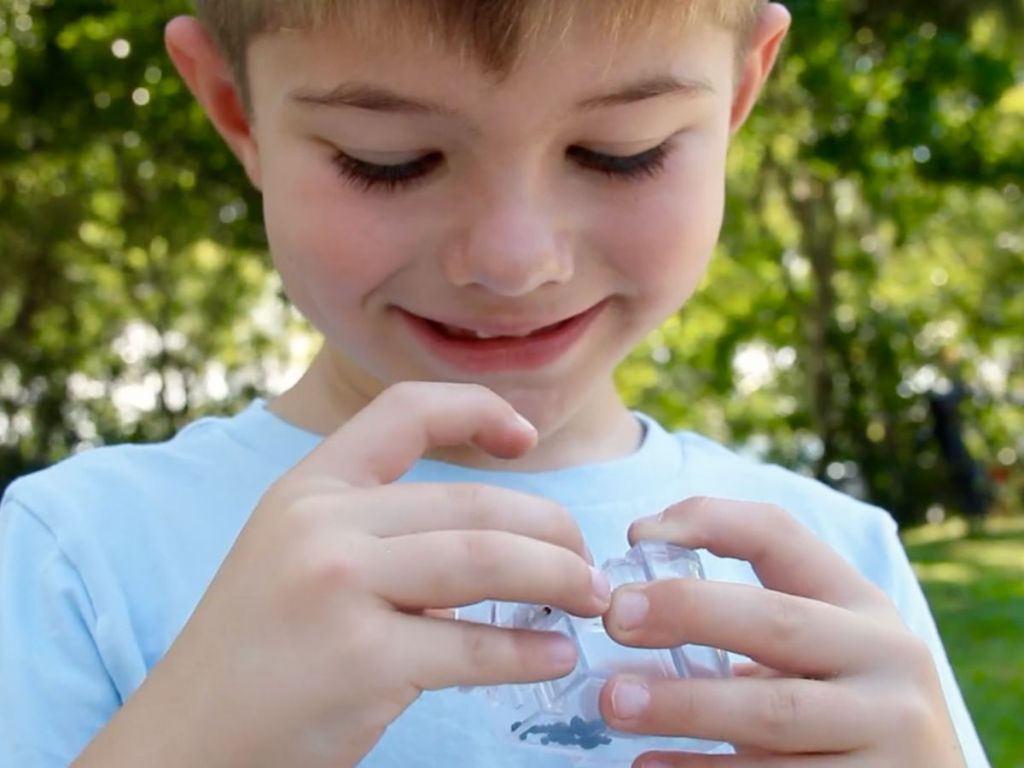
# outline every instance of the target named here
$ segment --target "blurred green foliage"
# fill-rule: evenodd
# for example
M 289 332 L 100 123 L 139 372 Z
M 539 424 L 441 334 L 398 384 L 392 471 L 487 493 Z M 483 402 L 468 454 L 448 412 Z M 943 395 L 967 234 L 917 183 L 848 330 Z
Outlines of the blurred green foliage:
M 824 480 L 890 509 L 902 523 L 921 519 L 931 505 L 949 505 L 953 495 L 932 429 L 926 396 L 963 380 L 977 395 L 963 405 L 968 444 L 984 465 L 1005 478 L 999 502 L 1004 509 L 1020 510 L 1024 417 L 1024 232 L 1020 227 L 1024 171 L 1024 64 L 1020 19 L 1023 4 L 897 3 L 792 2 L 793 32 L 767 93 L 732 150 L 727 218 L 720 251 L 699 294 L 622 368 L 620 379 L 630 397 L 670 423 L 684 423 Z
M 1020 727 L 1024 686 L 1024 612 L 1024 518 L 1016 517 L 993 521 L 985 539 L 963 538 L 963 528 L 952 521 L 939 526 L 927 526 L 905 532 L 906 547 L 931 605 L 960 686 L 992 765 L 996 768 L 1024 768 L 1024 732 Z
M 671 424 L 690 427 L 811 474 L 891 509 L 901 521 L 918 521 L 933 504 L 949 504 L 947 474 L 931 434 L 925 394 L 959 379 L 979 393 L 963 406 L 968 443 L 983 464 L 1005 478 L 1001 506 L 1019 510 L 1024 449 L 1024 233 L 1021 229 L 1024 164 L 1024 68 L 1022 2 L 894 1 L 887 3 L 793 0 L 794 29 L 764 100 L 735 144 L 730 160 L 729 206 L 721 248 L 701 292 L 621 366 L 617 380 L 628 401 Z M 185 0 L 128 3 L 100 0 L 0 0 L 0 488 L 21 473 L 99 443 L 162 438 L 202 413 L 229 410 L 280 382 L 281 371 L 305 358 L 304 324 L 285 304 L 264 251 L 260 200 L 171 67 L 162 45 L 163 22 L 190 7 Z

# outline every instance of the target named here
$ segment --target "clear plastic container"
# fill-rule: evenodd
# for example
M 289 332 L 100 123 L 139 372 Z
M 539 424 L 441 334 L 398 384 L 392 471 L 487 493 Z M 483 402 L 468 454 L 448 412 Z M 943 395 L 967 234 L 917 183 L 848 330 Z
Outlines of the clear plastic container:
M 459 611 L 459 618 L 487 622 L 498 626 L 562 632 L 576 643 L 579 661 L 573 672 L 562 678 L 530 684 L 463 689 L 482 694 L 493 704 L 493 714 L 503 735 L 519 745 L 556 751 L 576 758 L 578 763 L 612 763 L 626 765 L 639 754 L 651 750 L 675 750 L 697 752 L 718 752 L 728 745 L 699 739 L 642 736 L 613 730 L 605 723 L 598 710 L 598 696 L 605 682 L 615 674 L 632 673 L 650 677 L 675 678 L 724 677 L 731 674 L 728 657 L 723 651 L 703 646 L 687 645 L 666 649 L 631 648 L 617 643 L 606 634 L 601 617 L 591 619 L 575 617 L 551 606 L 490 602 Z M 704 578 L 698 554 L 690 550 L 663 542 L 640 542 L 629 550 L 623 558 L 608 560 L 602 567 L 614 589 L 625 584 L 671 578 Z

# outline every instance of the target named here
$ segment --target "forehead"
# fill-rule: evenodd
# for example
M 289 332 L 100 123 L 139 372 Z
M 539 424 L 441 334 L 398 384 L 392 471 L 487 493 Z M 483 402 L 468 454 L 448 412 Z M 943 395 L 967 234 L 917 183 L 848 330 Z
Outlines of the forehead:
M 503 71 L 495 70 L 468 50 L 437 38 L 426 40 L 407 27 L 389 31 L 335 24 L 315 31 L 292 29 L 259 36 L 250 47 L 248 64 L 254 101 L 272 100 L 282 106 L 300 96 L 327 96 L 347 82 L 382 84 L 393 91 L 424 96 L 448 105 L 470 105 L 504 99 L 521 105 L 524 101 L 539 108 L 543 102 L 581 104 L 611 90 L 633 85 L 663 87 L 672 79 L 685 90 L 728 91 L 736 42 L 732 32 L 713 22 L 698 20 L 671 30 L 642 27 L 611 32 L 599 23 L 579 17 L 563 27 L 555 25 L 525 42 L 514 65 Z

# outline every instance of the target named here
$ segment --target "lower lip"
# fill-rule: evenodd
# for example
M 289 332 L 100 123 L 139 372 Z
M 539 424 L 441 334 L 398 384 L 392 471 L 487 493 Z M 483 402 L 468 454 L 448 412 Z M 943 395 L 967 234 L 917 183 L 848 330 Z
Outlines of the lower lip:
M 427 320 L 403 311 L 401 313 L 417 338 L 438 358 L 465 371 L 476 373 L 536 369 L 552 363 L 568 351 L 583 335 L 605 306 L 603 301 L 551 330 L 522 338 L 481 339 L 453 338 L 445 335 Z

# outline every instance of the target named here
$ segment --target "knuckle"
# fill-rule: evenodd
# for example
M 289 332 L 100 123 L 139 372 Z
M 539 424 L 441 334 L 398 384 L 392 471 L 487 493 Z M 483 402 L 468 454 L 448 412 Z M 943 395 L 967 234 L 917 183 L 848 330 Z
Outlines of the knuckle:
M 642 523 L 645 527 L 651 523 L 657 524 L 660 523 L 673 522 L 678 518 L 687 513 L 687 510 L 691 509 L 692 499 L 688 499 L 671 504 L 661 510 L 657 515 L 637 521 L 633 524 Z
M 277 529 L 287 545 L 298 549 L 305 553 L 310 552 L 315 555 L 326 549 L 325 543 L 334 539 L 340 529 L 336 512 L 337 508 L 337 499 L 323 494 L 308 494 L 302 497 L 294 497 L 287 506 L 278 509 L 279 526 Z
M 700 495 L 688 498 L 674 510 L 676 514 L 685 514 L 689 516 L 712 514 L 717 499 L 709 496 Z
M 896 658 L 901 659 L 901 666 L 909 672 L 915 680 L 929 680 L 935 677 L 935 666 L 930 648 L 924 640 L 901 626 L 894 634 L 892 644 L 896 650 Z
M 767 591 L 766 596 L 766 625 L 767 635 L 780 644 L 786 646 L 795 643 L 802 629 L 803 623 L 797 604 L 791 596 Z
M 448 502 L 455 508 L 473 515 L 482 517 L 489 512 L 492 506 L 489 502 L 491 496 L 486 486 L 479 483 L 451 483 L 445 486 Z
M 690 497 L 664 510 L 661 515 L 661 521 L 681 530 L 688 530 L 701 531 L 703 536 L 715 537 L 722 526 L 722 516 L 728 508 L 723 506 L 722 500 L 713 496 L 699 495 Z
M 501 548 L 489 532 L 473 531 L 467 531 L 462 533 L 460 540 L 460 555 L 464 566 L 469 573 L 482 575 L 492 572 L 495 564 L 502 554 Z
M 338 551 L 328 551 L 313 555 L 307 559 L 306 571 L 306 581 L 318 590 L 328 590 L 333 591 L 350 588 L 358 582 L 358 567 L 354 558 L 347 553 Z
M 460 386 L 465 388 L 467 392 L 475 394 L 480 397 L 490 399 L 501 399 L 492 389 L 482 384 L 474 382 L 466 382 L 464 383 L 457 383 L 456 386 Z
M 441 383 L 430 383 L 430 386 L 445 388 L 461 399 L 465 398 L 482 403 L 486 408 L 499 401 L 503 403 L 503 399 L 487 386 L 476 382 L 443 382 Z M 509 407 L 506 402 L 504 407 Z
M 894 607 L 892 601 L 884 590 L 874 582 L 866 580 L 864 587 L 864 592 L 867 604 L 872 605 L 887 606 Z
M 690 685 L 677 686 L 678 691 L 674 694 L 672 704 L 672 717 L 674 721 L 684 723 L 695 723 L 700 721 L 703 710 L 701 702 L 701 697 L 697 688 Z
M 767 503 L 762 505 L 760 514 L 765 523 L 769 526 L 776 529 L 789 530 L 795 529 L 799 524 L 794 516 L 787 510 L 779 505 L 771 503 Z
M 406 380 L 394 383 L 387 387 L 378 397 L 386 398 L 391 405 L 397 409 L 417 411 L 421 409 L 422 405 L 425 401 L 423 389 L 426 383 Z
M 898 621 L 902 627 L 902 616 L 890 596 L 879 586 L 870 581 L 865 584 L 864 591 L 864 597 L 860 604 L 864 614 L 874 616 L 885 621 Z
M 802 709 L 800 700 L 796 691 L 788 687 L 778 686 L 770 688 L 762 700 L 760 711 L 757 716 L 763 728 L 771 732 L 788 729 L 800 722 Z
M 296 506 L 301 508 L 303 498 L 305 494 L 303 486 L 299 481 L 290 475 L 286 474 L 272 483 L 264 493 L 259 502 L 258 507 L 265 509 L 272 510 L 274 514 L 284 514 L 291 515 L 295 514 Z
M 467 625 L 466 630 L 462 635 L 463 657 L 468 667 L 475 669 L 487 669 L 494 663 L 494 655 L 491 642 L 491 633 L 487 631 L 487 627 L 476 625 Z
M 367 674 L 368 678 L 377 677 L 382 679 L 393 672 L 387 668 L 390 653 L 384 627 L 377 622 L 356 621 L 352 610 L 342 613 L 330 627 L 337 628 L 334 641 L 329 645 L 328 655 L 330 669 L 324 673 L 332 676 L 340 670 L 352 668 L 354 658 L 359 660 L 360 668 L 364 673 L 376 673 L 375 675 Z
M 754 562 L 758 562 L 770 558 L 776 550 L 776 543 L 800 536 L 804 529 L 797 519 L 784 508 L 778 505 L 770 503 L 758 504 L 756 506 L 756 519 L 753 524 L 757 531 L 756 541 L 752 542 L 747 557 Z
M 916 694 L 902 697 L 892 702 L 888 708 L 888 724 L 893 733 L 905 738 L 915 738 L 927 736 L 932 730 L 934 714 L 932 707 L 924 695 Z
M 700 614 L 701 586 L 697 580 L 689 578 L 677 578 L 656 582 L 648 588 L 647 594 L 657 600 L 659 590 L 665 590 L 664 600 L 665 604 L 673 606 L 671 612 L 654 609 L 651 613 L 651 619 L 655 620 L 660 617 L 669 615 L 686 616 L 696 616 Z

